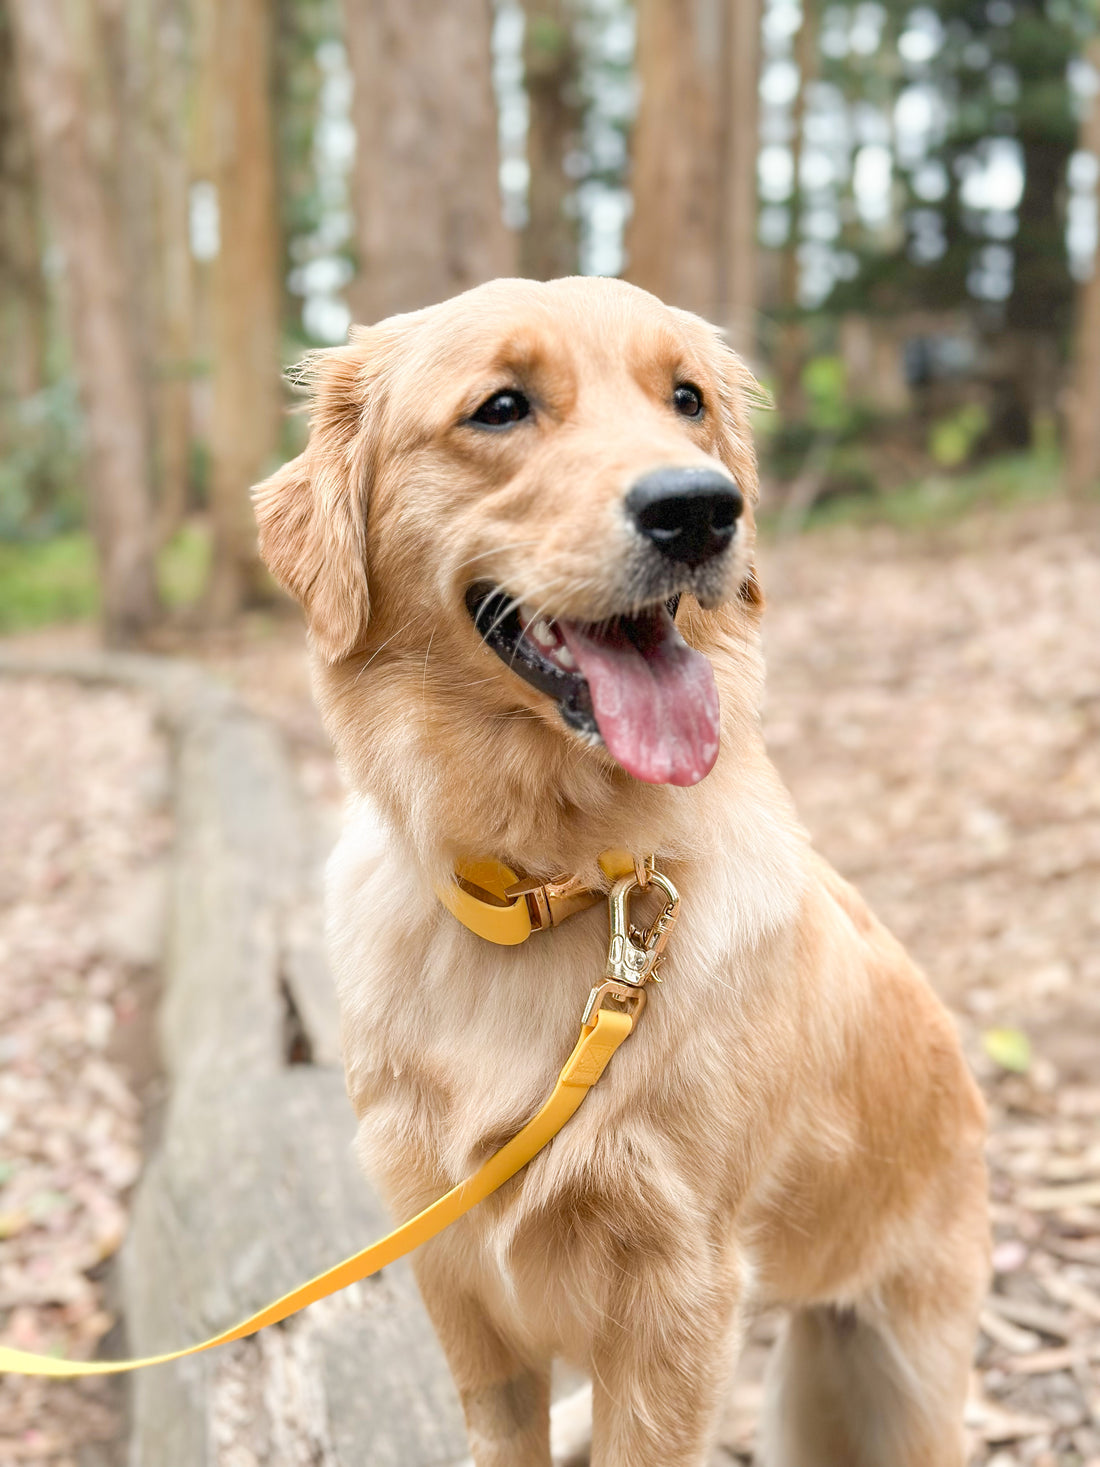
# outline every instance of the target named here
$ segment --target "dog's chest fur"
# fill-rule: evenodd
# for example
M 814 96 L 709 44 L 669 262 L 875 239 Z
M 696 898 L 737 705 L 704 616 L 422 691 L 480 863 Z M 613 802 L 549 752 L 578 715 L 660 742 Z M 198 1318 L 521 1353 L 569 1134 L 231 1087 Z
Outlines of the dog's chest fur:
M 774 1066 L 768 1042 L 776 1010 L 791 1006 L 781 978 L 804 875 L 798 834 L 777 821 L 771 849 L 748 865 L 737 860 L 737 842 L 716 853 L 710 870 L 697 863 L 682 883 L 682 916 L 663 965 L 664 983 L 652 996 L 638 1028 L 565 1131 L 515 1180 L 432 1246 L 453 1252 L 455 1265 L 517 1326 L 569 1354 L 573 1336 L 577 1351 L 601 1308 L 609 1276 L 632 1248 L 652 1249 L 665 1236 L 698 1233 L 701 1246 L 734 1215 L 739 1200 L 769 1164 L 760 1113 L 780 1124 L 790 1078 Z M 339 994 L 349 1092 L 360 1120 L 360 1154 L 400 1217 L 413 1213 L 472 1171 L 526 1121 L 548 1093 L 576 1037 L 587 992 L 603 971 L 608 937 L 606 908 L 601 904 L 517 948 L 498 948 L 470 934 L 442 909 L 422 875 L 389 844 L 364 804 L 348 824 L 329 869 L 329 938 Z

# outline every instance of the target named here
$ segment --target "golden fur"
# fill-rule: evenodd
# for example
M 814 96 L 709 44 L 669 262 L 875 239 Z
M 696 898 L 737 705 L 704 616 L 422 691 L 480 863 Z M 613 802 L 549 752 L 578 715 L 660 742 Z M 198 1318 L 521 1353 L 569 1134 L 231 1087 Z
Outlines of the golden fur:
M 317 698 L 356 799 L 329 871 L 330 941 L 362 1158 L 403 1218 L 475 1169 L 542 1101 L 574 1040 L 584 999 L 606 956 L 606 912 L 597 907 L 518 948 L 495 948 L 459 926 L 432 893 L 458 857 L 492 855 L 541 878 L 572 870 L 597 885 L 596 855 L 609 845 L 654 853 L 682 891 L 682 913 L 645 1018 L 565 1132 L 514 1181 L 415 1257 L 418 1279 L 462 1398 L 476 1467 L 548 1467 L 548 1362 L 560 1355 L 590 1371 L 594 1384 L 594 1467 L 699 1467 L 706 1459 L 748 1309 L 779 1302 L 793 1311 L 772 1367 L 760 1457 L 767 1467 L 957 1467 L 964 1461 L 963 1402 L 988 1250 L 981 1101 L 962 1061 L 952 1023 L 922 977 L 853 891 L 809 847 L 761 743 L 760 599 L 751 570 L 756 468 L 747 417 L 753 379 L 705 324 L 617 281 L 494 282 L 434 308 L 386 321 L 312 361 L 312 434 L 306 451 L 256 490 L 264 558 L 307 611 Z M 722 747 L 714 772 L 693 788 L 643 785 L 565 727 L 554 703 L 512 673 L 475 632 L 462 600 L 471 581 L 490 580 L 551 615 L 593 622 L 623 610 L 619 567 L 629 529 L 619 507 L 627 486 L 654 467 L 717 463 L 732 471 L 747 499 L 719 605 L 706 610 L 685 596 L 677 622 L 713 663 L 722 705 Z M 474 433 L 462 422 L 489 394 L 519 382 L 539 402 L 538 420 L 506 434 Z M 670 410 L 671 386 L 686 378 L 700 385 L 709 409 L 698 423 Z

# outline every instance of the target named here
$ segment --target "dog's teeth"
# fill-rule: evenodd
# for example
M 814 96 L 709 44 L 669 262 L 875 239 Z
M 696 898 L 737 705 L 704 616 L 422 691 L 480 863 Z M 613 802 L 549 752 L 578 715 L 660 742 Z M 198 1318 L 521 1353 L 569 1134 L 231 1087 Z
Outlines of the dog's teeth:
M 556 650 L 555 659 L 561 667 L 570 670 L 575 670 L 577 666 L 576 659 L 570 650 L 567 645 L 562 645 Z
M 532 630 L 532 636 L 541 646 L 550 648 L 556 647 L 558 639 L 546 619 L 540 619 L 535 624 Z

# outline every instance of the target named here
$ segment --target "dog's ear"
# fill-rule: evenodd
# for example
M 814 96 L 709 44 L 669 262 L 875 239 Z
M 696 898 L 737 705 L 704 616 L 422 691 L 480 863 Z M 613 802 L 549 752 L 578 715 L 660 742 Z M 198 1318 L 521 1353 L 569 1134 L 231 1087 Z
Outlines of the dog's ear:
M 252 490 L 261 555 L 278 582 L 304 606 L 314 645 L 327 662 L 336 663 L 353 653 L 366 628 L 369 606 L 367 579 L 366 516 L 373 457 L 370 422 L 377 412 L 370 398 L 375 389 L 364 333 L 355 333 L 348 347 L 313 353 L 298 370 L 296 380 L 308 386 L 312 398 L 310 440 L 303 453 Z

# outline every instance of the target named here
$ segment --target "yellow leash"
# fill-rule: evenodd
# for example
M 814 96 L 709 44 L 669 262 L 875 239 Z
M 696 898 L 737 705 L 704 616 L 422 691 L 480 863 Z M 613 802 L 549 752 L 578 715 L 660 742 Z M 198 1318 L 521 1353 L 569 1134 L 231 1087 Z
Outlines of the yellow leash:
M 584 1012 L 580 1036 L 548 1099 L 528 1123 L 470 1177 L 383 1238 L 302 1285 L 236 1325 L 200 1343 L 160 1355 L 120 1361 L 74 1361 L 0 1346 L 0 1373 L 55 1377 L 75 1377 L 115 1374 L 173 1361 L 243 1338 L 381 1270 L 433 1238 L 518 1173 L 569 1121 L 632 1029 L 645 1003 L 644 985 L 651 979 L 678 909 L 678 895 L 664 875 L 639 863 L 615 882 L 609 894 L 611 933 L 605 978 L 592 989 Z M 651 927 L 641 932 L 630 925 L 627 899 L 632 889 L 652 882 L 665 894 L 665 907 Z M 630 1013 L 602 1008 L 607 998 L 630 1004 Z M 461 901 L 446 905 L 465 921 Z M 492 907 L 494 893 L 485 886 L 480 888 Z M 528 924 L 524 937 L 537 928 Z M 504 899 L 511 907 L 513 894 Z
M 287 1294 L 235 1326 L 193 1346 L 150 1357 L 118 1361 L 75 1361 L 30 1353 L 0 1346 L 0 1372 L 56 1377 L 71 1377 L 112 1374 L 170 1362 L 238 1339 L 284 1319 L 303 1308 L 379 1271 L 437 1235 L 521 1170 L 567 1123 L 598 1079 L 615 1051 L 631 1032 L 633 1021 L 629 1014 L 603 1009 L 585 1026 L 548 1100 L 520 1132 L 471 1176 L 393 1232 Z

